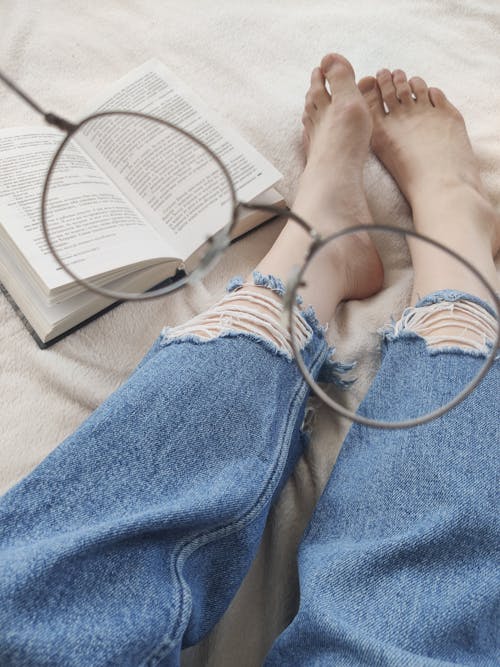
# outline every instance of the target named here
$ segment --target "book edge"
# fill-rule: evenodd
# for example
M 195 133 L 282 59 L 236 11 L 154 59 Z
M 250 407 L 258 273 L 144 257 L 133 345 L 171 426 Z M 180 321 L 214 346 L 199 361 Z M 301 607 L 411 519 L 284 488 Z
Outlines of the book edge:
M 118 300 L 108 305 L 65 331 L 44 342 L 40 337 L 3 283 L 0 280 L 0 291 L 6 298 L 8 302 L 28 332 L 33 338 L 40 349 L 46 349 L 100 317 L 125 302 L 124 300 Z M 182 271 L 178 271 L 175 275 L 170 277 L 151 287 L 149 291 L 163 287 L 177 279 L 181 278 L 186 274 Z

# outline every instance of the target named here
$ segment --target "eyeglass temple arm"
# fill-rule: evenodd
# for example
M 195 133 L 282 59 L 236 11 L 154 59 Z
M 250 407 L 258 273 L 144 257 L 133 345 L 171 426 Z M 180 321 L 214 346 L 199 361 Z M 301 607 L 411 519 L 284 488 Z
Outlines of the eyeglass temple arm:
M 19 96 L 38 113 L 42 115 L 47 123 L 55 126 L 64 131 L 69 132 L 74 131 L 77 127 L 77 126 L 54 114 L 49 112 L 45 112 L 36 102 L 19 88 L 13 81 L 0 71 L 0 80 Z

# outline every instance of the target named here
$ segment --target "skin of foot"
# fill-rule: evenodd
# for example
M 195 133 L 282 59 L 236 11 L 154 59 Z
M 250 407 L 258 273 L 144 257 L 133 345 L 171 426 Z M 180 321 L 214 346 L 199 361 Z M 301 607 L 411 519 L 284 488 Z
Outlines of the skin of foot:
M 481 179 L 478 161 L 473 151 L 462 115 L 440 89 L 428 86 L 421 77 L 415 76 L 408 80 L 404 71 L 383 69 L 375 76 L 364 77 L 357 84 L 368 105 L 373 123 L 371 149 L 393 177 L 412 209 L 415 227 L 417 231 L 449 247 L 470 262 L 486 279 L 496 292 L 500 286 L 493 259 L 500 248 L 500 216 L 490 201 Z M 429 244 L 408 238 L 415 274 L 412 302 L 432 291 L 447 288 L 471 292 L 491 302 L 490 294 L 465 266 Z
M 356 83 L 353 67 L 341 54 L 331 53 L 323 58 L 319 67 L 313 69 L 302 115 L 304 149 L 306 161 L 292 209 L 325 238 L 345 228 L 373 222 L 367 203 L 363 185 L 363 168 L 369 152 L 373 123 L 368 106 Z M 306 304 L 312 304 L 321 322 L 330 321 L 338 304 L 346 299 L 364 299 L 379 291 L 383 283 L 383 267 L 374 245 L 366 231 L 346 235 L 325 245 L 311 261 L 303 276 L 306 284 L 299 292 Z M 285 281 L 291 268 L 302 264 L 311 240 L 308 234 L 293 220 L 289 220 L 272 248 L 257 267 L 259 271 L 281 276 Z

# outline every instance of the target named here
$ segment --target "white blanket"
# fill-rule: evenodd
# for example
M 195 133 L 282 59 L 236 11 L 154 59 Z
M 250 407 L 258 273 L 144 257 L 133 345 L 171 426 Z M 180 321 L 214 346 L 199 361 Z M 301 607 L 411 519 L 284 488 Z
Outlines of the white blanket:
M 500 5 L 497 0 L 407 0 L 287 0 L 212 0 L 100 0 L 3 0 L 0 4 L 0 66 L 48 109 L 78 120 L 90 97 L 153 55 L 174 70 L 284 173 L 279 189 L 290 204 L 304 160 L 301 144 L 301 115 L 311 70 L 329 50 L 340 52 L 352 62 L 358 79 L 383 67 L 404 69 L 409 77 L 420 74 L 430 85 L 439 86 L 463 113 L 491 200 L 500 206 Z M 274 220 L 229 249 L 222 263 L 199 285 L 155 302 L 123 305 L 48 350 L 39 350 L 4 298 L 0 295 L 0 397 L 2 413 L 0 443 L 0 493 L 28 473 L 126 379 L 165 324 L 179 325 L 220 297 L 228 279 L 235 274 L 246 275 L 269 249 L 285 222 Z M 259 666 L 275 637 L 286 627 L 298 608 L 298 584 L 295 560 L 297 545 L 331 469 L 350 423 L 320 409 L 311 446 L 298 465 L 270 516 L 258 556 L 226 614 L 205 641 L 183 653 L 183 665 Z M 392 237 L 379 245 L 386 270 L 385 288 L 371 299 L 342 306 L 334 333 L 340 360 L 360 359 L 357 388 L 349 401 L 355 405 L 373 377 L 379 360 L 377 328 L 402 311 L 410 294 L 412 273 L 403 237 Z M 376 222 L 411 227 L 410 210 L 395 182 L 372 154 L 364 171 L 368 200 Z M 40 119 L 16 97 L 0 87 L 0 127 L 41 124 Z

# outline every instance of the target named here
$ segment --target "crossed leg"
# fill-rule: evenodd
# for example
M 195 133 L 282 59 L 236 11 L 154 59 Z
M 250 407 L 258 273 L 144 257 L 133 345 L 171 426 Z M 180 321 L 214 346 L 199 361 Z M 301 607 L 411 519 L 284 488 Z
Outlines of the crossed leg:
M 181 648 L 198 642 L 219 619 L 237 589 L 255 553 L 269 509 L 300 456 L 303 445 L 300 430 L 308 389 L 292 361 L 286 337 L 277 320 L 267 327 L 280 305 L 248 300 L 264 293 L 279 304 L 280 280 L 302 258 L 306 236 L 291 222 L 258 267 L 257 285 L 232 284 L 230 297 L 237 313 L 252 305 L 251 313 L 221 330 L 214 313 L 161 336 L 130 379 L 29 475 L 0 499 L 0 663 L 12 665 L 120 664 L 179 665 Z M 493 415 L 488 403 L 494 390 L 492 373 L 479 396 L 450 421 L 439 420 L 401 440 L 379 433 L 371 449 L 369 431 L 353 428 L 303 543 L 300 561 L 303 607 L 267 657 L 269 664 L 333 664 L 393 664 L 423 664 L 430 654 L 450 660 L 476 649 L 488 656 L 488 620 L 470 640 L 479 612 L 488 612 L 491 598 L 484 586 L 484 557 L 491 544 L 490 480 Z M 362 187 L 362 169 L 375 119 L 348 62 L 328 56 L 314 72 L 304 118 L 308 159 L 293 209 L 325 233 L 371 220 Z M 382 265 L 367 234 L 344 238 L 331 255 L 325 254 L 301 295 L 323 323 L 330 320 L 340 300 L 368 297 L 382 287 Z M 368 401 L 384 395 L 397 402 L 406 385 L 403 375 L 394 383 L 399 351 L 411 354 L 408 341 L 388 354 Z M 303 332 L 304 357 L 313 375 L 317 375 L 329 351 L 314 319 L 296 313 Z M 465 604 L 452 570 L 467 547 L 467 559 L 457 576 L 473 574 L 466 598 L 467 616 L 453 615 L 446 629 L 439 597 L 454 590 L 453 605 Z M 462 479 L 464 465 L 478 475 L 480 520 L 476 522 L 476 499 Z M 441 374 L 431 397 L 419 394 L 417 400 L 437 400 L 451 387 Z M 434 376 L 439 357 L 420 356 L 426 380 Z M 456 373 L 478 357 L 457 355 Z M 430 584 L 433 588 L 431 611 L 422 602 Z M 436 644 L 431 628 L 440 628 L 445 636 Z M 425 290 L 442 289 L 442 284 L 425 283 Z M 465 628 L 466 646 L 460 644 L 460 628 Z M 415 589 L 422 608 L 413 606 Z M 387 599 L 396 613 L 380 605 Z M 469 591 L 480 585 L 478 599 Z M 332 94 L 323 86 L 327 76 Z M 464 285 L 445 285 L 459 291 Z
M 357 425 L 352 428 L 300 547 L 301 606 L 297 617 L 275 643 L 266 659 L 266 665 L 426 665 L 462 661 L 473 664 L 494 664 L 492 638 L 494 594 L 489 583 L 489 560 L 495 544 L 495 512 L 491 498 L 494 482 L 499 367 L 497 362 L 481 385 L 458 409 L 427 425 L 406 432 L 373 432 Z M 417 230 L 445 244 L 473 264 L 496 290 L 499 286 L 493 259 L 499 248 L 500 221 L 483 188 L 462 117 L 438 89 L 430 89 L 416 76 L 408 83 L 401 71 L 363 79 L 356 88 L 352 67 L 340 56 L 329 56 L 313 71 L 304 114 L 304 143 L 308 159 L 293 209 L 326 235 L 348 225 L 371 222 L 362 186 L 362 166 L 371 132 L 372 146 L 411 203 Z M 412 302 L 397 325 L 380 371 L 361 408 L 380 419 L 397 420 L 396 405 L 405 420 L 416 405 L 420 414 L 436 409 L 456 395 L 481 366 L 489 349 L 485 343 L 496 338 L 497 323 L 489 292 L 459 263 L 426 243 L 409 241 L 415 274 Z M 346 237 L 320 259 L 301 294 L 326 323 L 331 319 L 340 300 L 365 297 L 379 290 L 382 281 L 381 266 L 367 234 Z M 291 221 L 257 269 L 286 277 L 292 265 L 301 263 L 307 236 Z M 232 294 L 232 307 L 244 310 L 246 295 L 260 292 L 249 280 Z M 398 338 L 404 330 L 420 334 L 425 345 Z M 259 302 L 252 306 L 254 331 L 265 334 L 258 324 Z M 427 354 L 454 346 L 452 355 Z M 412 377 L 401 371 L 416 365 L 419 371 Z M 390 110 L 385 115 L 383 99 Z

